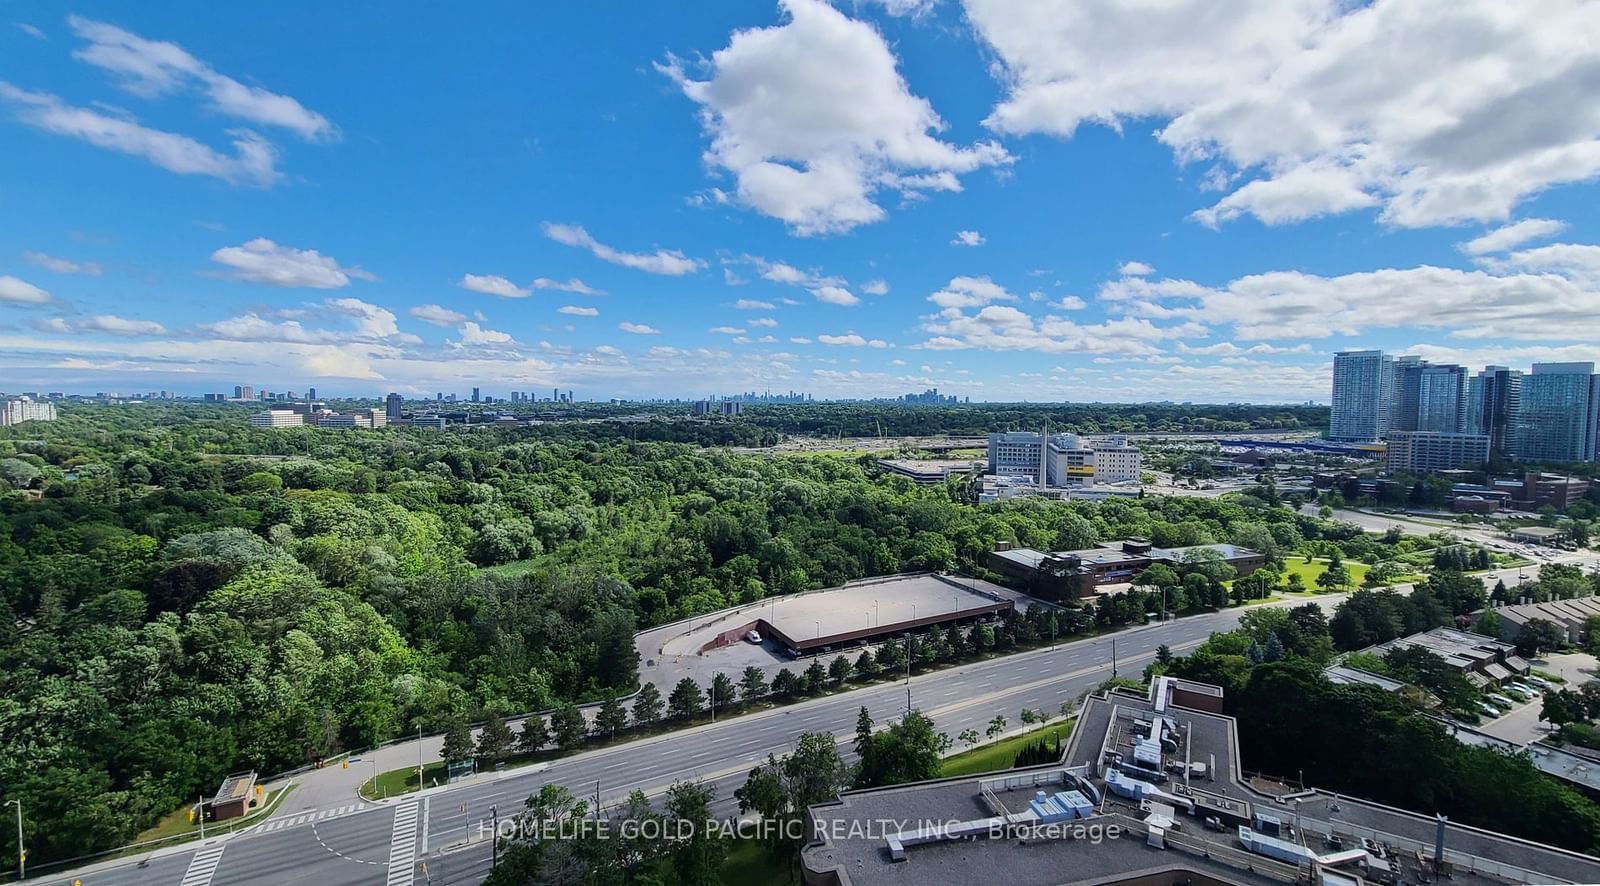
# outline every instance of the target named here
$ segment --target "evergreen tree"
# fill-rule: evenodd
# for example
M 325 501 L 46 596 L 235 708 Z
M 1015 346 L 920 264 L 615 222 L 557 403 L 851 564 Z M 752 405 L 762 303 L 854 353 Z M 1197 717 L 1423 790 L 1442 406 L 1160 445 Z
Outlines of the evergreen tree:
M 712 688 L 709 701 L 713 712 L 731 705 L 736 701 L 736 689 L 732 679 L 725 674 L 719 672 L 713 677 Z
M 628 721 L 628 714 L 621 702 L 616 696 L 611 696 L 602 705 L 595 718 L 595 729 L 597 733 L 612 737 L 626 728 Z
M 705 702 L 704 693 L 692 678 L 685 677 L 678 682 L 670 694 L 668 700 L 668 713 L 672 718 L 687 720 L 699 715 L 703 711 Z
M 508 752 L 514 741 L 514 735 L 503 719 L 496 715 L 491 715 L 480 730 L 476 750 L 476 755 L 480 761 L 492 762 L 501 758 Z
M 525 754 L 536 753 L 550 743 L 551 737 L 545 720 L 542 716 L 535 714 L 529 716 L 524 722 L 518 740 L 518 751 Z
M 470 726 L 465 719 L 459 717 L 451 720 L 444 737 L 441 755 L 444 760 L 451 763 L 462 762 L 472 759 L 474 747 Z
M 588 725 L 582 713 L 572 703 L 568 702 L 556 707 L 552 713 L 551 727 L 556 744 L 561 750 L 569 752 L 581 747 L 588 732 Z
M 740 699 L 743 704 L 748 705 L 759 700 L 766 695 L 768 688 L 762 669 L 754 665 L 744 668 L 739 688 Z
M 647 681 L 640 688 L 635 698 L 632 708 L 632 714 L 635 725 L 644 728 L 651 728 L 660 721 L 663 713 L 663 701 L 659 691 L 653 683 Z

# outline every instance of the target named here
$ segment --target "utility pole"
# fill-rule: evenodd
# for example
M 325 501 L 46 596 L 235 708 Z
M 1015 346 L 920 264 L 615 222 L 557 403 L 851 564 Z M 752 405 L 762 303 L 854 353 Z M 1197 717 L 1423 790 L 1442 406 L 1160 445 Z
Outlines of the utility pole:
M 22 802 L 19 798 L 6 801 L 5 805 L 15 805 L 17 810 L 17 839 L 18 861 L 18 881 L 25 879 L 25 873 L 26 851 L 24 847 L 23 818 Z
M 200 837 L 202 841 L 205 839 L 204 816 L 205 812 L 204 809 L 203 796 L 197 795 L 196 813 L 199 824 Z
M 424 787 L 423 782 L 424 772 L 422 742 L 422 727 L 419 723 L 418 730 L 418 789 L 419 793 Z
M 1111 651 L 1113 670 L 1113 678 L 1116 678 L 1118 674 L 1116 648 L 1116 639 L 1113 637 L 1111 641 Z

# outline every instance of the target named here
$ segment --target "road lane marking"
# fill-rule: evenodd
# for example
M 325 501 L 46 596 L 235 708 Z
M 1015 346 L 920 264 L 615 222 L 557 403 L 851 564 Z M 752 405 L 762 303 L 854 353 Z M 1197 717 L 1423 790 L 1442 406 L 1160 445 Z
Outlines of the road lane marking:
M 395 814 L 386 886 L 410 886 L 414 880 L 413 865 L 416 851 L 417 839 L 418 804 L 414 800 L 396 809 Z
M 180 886 L 209 886 L 227 843 L 220 843 L 197 850 L 184 876 L 180 882 Z

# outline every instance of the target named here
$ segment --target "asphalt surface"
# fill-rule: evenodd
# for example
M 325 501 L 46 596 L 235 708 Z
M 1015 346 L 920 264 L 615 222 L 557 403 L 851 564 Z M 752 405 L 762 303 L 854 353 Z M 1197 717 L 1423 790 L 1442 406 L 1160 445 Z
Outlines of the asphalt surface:
M 416 796 L 392 799 L 357 812 L 291 826 L 271 826 L 296 814 L 282 811 L 262 825 L 202 846 L 191 844 L 137 866 L 137 858 L 112 868 L 54 875 L 29 882 L 70 884 L 77 877 L 87 886 L 244 884 L 250 886 L 314 881 L 321 886 L 386 883 L 476 883 L 486 876 L 492 804 L 507 818 L 543 783 L 562 784 L 579 797 L 594 798 L 597 788 L 603 805 L 610 806 L 637 788 L 654 797 L 683 779 L 709 782 L 717 788 L 719 816 L 737 812 L 731 797 L 751 767 L 771 753 L 785 754 L 802 732 L 831 730 L 845 746 L 852 737 L 858 710 L 864 704 L 879 724 L 902 716 L 907 707 L 907 682 L 881 684 L 560 759 L 541 770 L 520 769 L 484 774 Z M 939 730 L 953 737 L 969 727 L 982 733 L 997 714 L 1018 726 L 1023 707 L 1055 714 L 1111 675 L 1114 642 L 1119 674 L 1137 677 L 1162 643 L 1181 654 L 1217 631 L 1233 628 L 1244 610 L 1232 609 L 1137 628 L 1109 637 L 1087 639 L 914 676 L 909 683 L 913 705 L 933 718 Z M 412 803 L 419 806 L 413 827 L 396 829 L 397 810 Z M 354 801 L 353 788 L 333 800 L 344 806 Z M 1317 599 L 1330 606 L 1343 597 L 1331 594 Z M 326 769 L 311 776 L 357 771 Z
M 560 759 L 544 766 L 489 773 L 335 816 L 328 813 L 357 803 L 356 789 L 371 773 L 416 763 L 418 743 L 387 748 L 349 767 L 311 771 L 269 821 L 224 839 L 189 845 L 103 867 L 37 878 L 28 882 L 100 886 L 241 884 L 245 886 L 313 882 L 321 886 L 478 883 L 488 874 L 494 808 L 503 820 L 519 811 L 524 800 L 544 784 L 563 784 L 575 795 L 611 806 L 635 789 L 656 797 L 677 781 L 701 781 L 715 787 L 717 815 L 736 814 L 732 794 L 752 767 L 770 754 L 785 754 L 803 732 L 831 731 L 847 755 L 859 708 L 865 705 L 879 724 L 904 715 L 909 685 L 911 704 L 933 718 L 937 728 L 953 738 L 967 728 L 983 734 L 993 716 L 1002 715 L 1015 727 L 1024 708 L 1055 714 L 1112 675 L 1114 653 L 1118 673 L 1136 678 L 1163 643 L 1180 655 L 1215 632 L 1233 629 L 1246 607 L 1180 619 L 928 673 L 712 723 Z M 1269 605 L 1294 606 L 1310 599 L 1331 610 L 1345 595 L 1323 595 Z M 421 741 L 420 753 L 427 762 L 438 759 L 439 738 Z M 1483 575 L 1486 586 L 1501 578 L 1516 585 L 1518 568 Z M 1593 565 L 1597 556 L 1551 553 L 1551 559 Z M 1520 570 L 1529 581 L 1536 577 L 1537 568 Z

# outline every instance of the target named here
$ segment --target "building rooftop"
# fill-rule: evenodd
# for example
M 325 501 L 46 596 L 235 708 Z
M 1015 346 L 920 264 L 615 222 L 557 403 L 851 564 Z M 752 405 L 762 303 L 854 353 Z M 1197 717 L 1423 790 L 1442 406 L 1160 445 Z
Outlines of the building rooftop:
M 1322 856 L 1332 865 L 1371 862 L 1365 852 L 1330 850 L 1332 835 L 1346 848 L 1370 838 L 1388 849 L 1387 860 L 1404 882 L 1422 881 L 1439 823 L 1438 818 L 1315 790 L 1269 793 L 1248 782 L 1240 768 L 1235 720 L 1180 706 L 1159 683 L 1148 694 L 1119 689 L 1087 699 L 1061 762 L 1049 766 L 846 793 L 836 802 L 811 807 L 814 841 L 801 852 L 809 883 L 869 885 L 894 883 L 994 883 L 1012 886 L 1127 882 L 1160 872 L 1159 882 L 1260 883 L 1298 880 L 1302 869 L 1244 849 L 1238 828 L 1262 813 L 1286 826 L 1285 847 Z M 1600 882 L 1600 859 L 1447 821 L 1444 852 L 1456 884 L 1520 882 Z M 1042 791 L 1047 798 L 1075 790 L 1090 802 L 1052 832 L 1039 830 L 1041 806 L 1031 802 Z M 1340 869 L 1323 882 L 1353 882 L 1354 869 Z M 1221 830 L 1206 827 L 1188 812 L 1222 820 Z
M 212 801 L 213 804 L 221 804 L 249 798 L 257 777 L 257 773 L 253 771 L 230 774 L 223 781 Z
M 1566 535 L 1566 530 L 1554 527 L 1532 526 L 1513 528 L 1509 532 L 1514 535 L 1531 538 L 1541 538 L 1545 539 L 1558 537 Z
M 751 613 L 797 644 L 813 644 L 860 631 L 886 632 L 980 615 L 1001 604 L 1008 609 L 1012 595 L 981 580 L 930 573 L 917 573 L 864 580 L 821 591 L 770 598 L 771 603 Z
M 1503 660 L 1515 652 L 1515 646 L 1482 635 L 1448 628 L 1436 628 L 1428 631 L 1393 640 L 1361 651 L 1381 655 L 1395 648 L 1423 648 L 1433 652 L 1458 669 L 1482 670 L 1497 660 Z

